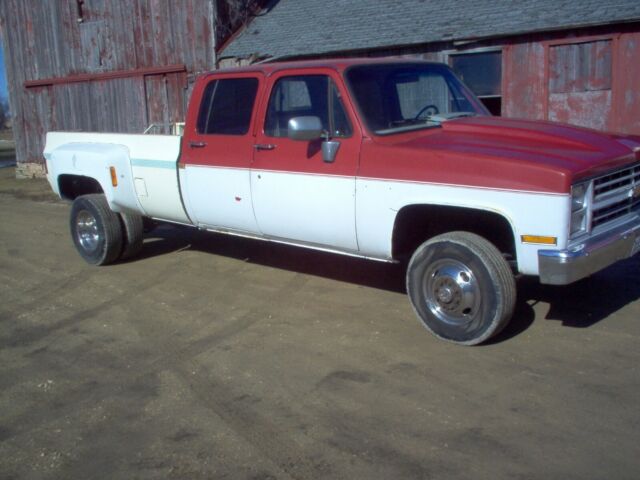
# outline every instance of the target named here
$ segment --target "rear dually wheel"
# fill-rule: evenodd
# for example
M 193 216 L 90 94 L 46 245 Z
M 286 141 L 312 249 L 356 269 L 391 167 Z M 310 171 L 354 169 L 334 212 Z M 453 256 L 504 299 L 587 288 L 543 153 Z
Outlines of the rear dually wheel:
M 120 260 L 126 260 L 136 256 L 141 251 L 143 244 L 144 230 L 143 217 L 134 213 L 123 213 L 125 212 L 119 214 L 123 231 L 123 248 L 120 256 Z
M 77 197 L 72 204 L 70 219 L 70 225 L 71 235 L 75 246 L 81 256 L 89 263 L 95 265 L 105 265 L 116 261 L 122 252 L 123 242 L 123 233 L 119 216 L 109 208 L 107 200 L 103 194 L 91 194 Z

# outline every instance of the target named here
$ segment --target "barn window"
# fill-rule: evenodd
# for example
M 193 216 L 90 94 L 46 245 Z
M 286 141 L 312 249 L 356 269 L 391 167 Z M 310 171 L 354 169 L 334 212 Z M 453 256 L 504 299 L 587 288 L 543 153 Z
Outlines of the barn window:
M 449 55 L 450 65 L 456 73 L 462 80 L 478 97 L 493 115 L 501 115 L 502 91 L 501 87 L 502 65 L 502 55 L 501 51 L 489 51 L 454 54 Z
M 612 52 L 610 39 L 589 42 L 551 46 L 549 50 L 549 85 L 550 93 L 572 93 L 607 90 L 611 90 Z

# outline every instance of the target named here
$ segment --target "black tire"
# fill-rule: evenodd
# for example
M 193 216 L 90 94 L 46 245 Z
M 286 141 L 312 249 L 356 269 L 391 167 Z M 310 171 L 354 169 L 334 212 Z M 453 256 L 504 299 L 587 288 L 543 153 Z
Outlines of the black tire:
M 437 236 L 423 243 L 413 254 L 407 269 L 407 291 L 414 310 L 425 327 L 434 335 L 444 340 L 463 345 L 474 345 L 484 342 L 501 331 L 508 323 L 512 316 L 516 299 L 516 289 L 515 278 L 507 262 L 494 245 L 476 234 L 459 231 Z
M 122 254 L 120 256 L 120 260 L 126 260 L 135 256 L 140 252 L 143 244 L 143 217 L 137 214 L 124 213 L 120 213 L 121 224 L 124 233 Z
M 110 209 L 104 194 L 91 194 L 77 197 L 72 204 L 70 219 L 70 225 L 71 235 L 75 246 L 79 253 L 91 265 L 106 265 L 117 260 L 122 250 L 123 240 L 123 234 L 120 222 L 119 216 Z
M 144 217 L 142 218 L 143 224 L 143 233 L 149 233 L 153 231 L 158 225 L 159 223 L 156 221 L 148 217 Z

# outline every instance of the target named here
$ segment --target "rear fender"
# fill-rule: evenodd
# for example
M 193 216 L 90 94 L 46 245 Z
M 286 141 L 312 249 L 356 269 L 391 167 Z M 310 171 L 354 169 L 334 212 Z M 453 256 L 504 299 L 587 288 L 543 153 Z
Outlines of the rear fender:
M 60 175 L 76 175 L 92 178 L 99 183 L 107 199 L 109 206 L 113 211 L 138 213 L 142 212 L 134 188 L 128 148 L 122 145 L 112 144 L 86 143 L 68 143 L 58 147 L 51 151 L 47 158 L 48 176 L 54 190 L 59 194 L 58 179 Z M 113 186 L 110 167 L 115 167 L 117 185 Z

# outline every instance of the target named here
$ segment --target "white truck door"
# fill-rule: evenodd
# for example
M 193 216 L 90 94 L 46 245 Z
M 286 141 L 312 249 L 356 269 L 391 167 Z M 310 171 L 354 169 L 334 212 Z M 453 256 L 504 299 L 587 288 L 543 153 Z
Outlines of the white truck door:
M 192 221 L 198 226 L 257 233 L 258 229 L 251 204 L 250 169 L 253 154 L 252 117 L 257 95 L 262 78 L 261 74 L 252 73 L 229 76 L 214 75 L 193 92 L 193 98 L 202 98 L 196 118 L 190 117 L 192 131 L 185 132 L 182 158 L 180 162 L 180 174 L 186 208 Z
M 255 214 L 260 231 L 265 236 L 354 251 L 358 249 L 355 224 L 355 183 L 361 139 L 361 134 L 353 125 L 341 99 L 338 77 L 324 69 L 306 70 L 304 75 L 276 74 L 270 80 L 272 87 L 269 101 L 263 107 L 264 124 L 257 134 L 251 176 L 252 197 Z M 314 116 L 320 119 L 325 130 L 340 144 L 334 160 L 330 162 L 324 161 L 321 149 L 322 140 L 298 141 L 288 138 L 288 121 L 293 117 Z

